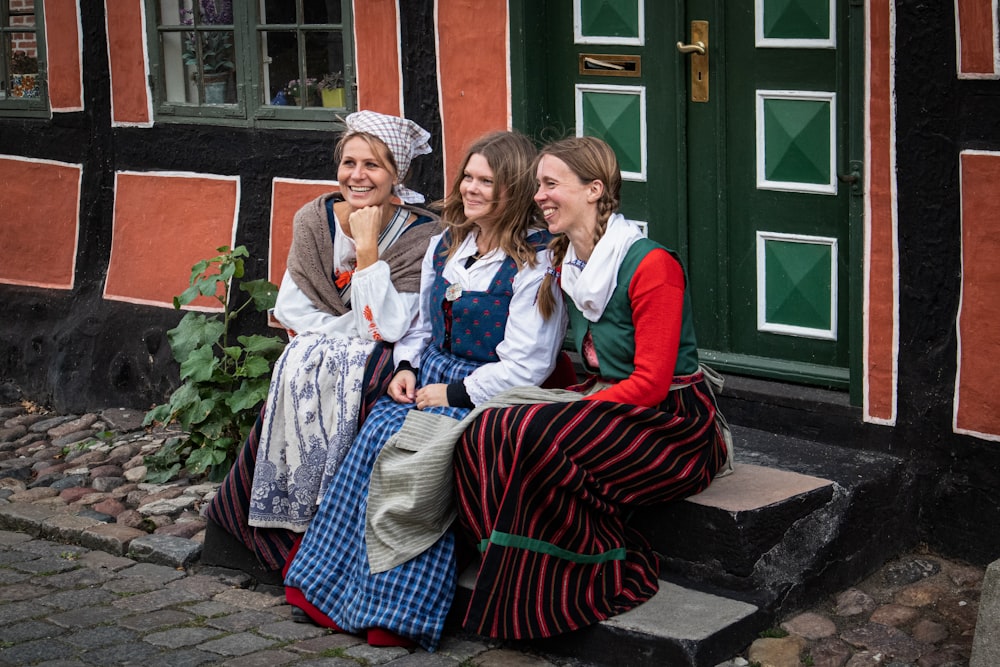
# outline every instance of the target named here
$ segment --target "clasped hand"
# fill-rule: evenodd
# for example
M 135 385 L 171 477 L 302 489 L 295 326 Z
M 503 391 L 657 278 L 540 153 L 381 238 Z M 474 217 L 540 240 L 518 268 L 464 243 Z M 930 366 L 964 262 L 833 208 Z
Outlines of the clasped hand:
M 401 370 L 391 380 L 388 389 L 388 393 L 391 398 L 398 403 L 415 403 L 417 409 L 424 409 L 430 407 L 445 407 L 449 405 L 447 398 L 447 384 L 432 384 L 416 389 L 416 376 L 411 370 Z

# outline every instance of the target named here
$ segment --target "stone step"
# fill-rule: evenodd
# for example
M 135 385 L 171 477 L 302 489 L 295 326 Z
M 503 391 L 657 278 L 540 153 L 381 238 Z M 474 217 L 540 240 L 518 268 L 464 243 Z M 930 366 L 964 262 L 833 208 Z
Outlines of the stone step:
M 699 581 L 675 577 L 665 570 L 659 592 L 648 602 L 631 611 L 571 635 L 534 642 L 519 643 L 541 651 L 577 657 L 596 664 L 659 664 L 683 667 L 711 667 L 743 650 L 770 623 L 772 616 L 764 605 L 770 596 L 744 591 L 727 591 L 709 576 Z M 760 465 L 737 463 L 733 473 L 715 480 L 706 491 L 684 500 L 640 514 L 636 519 L 665 559 L 694 563 L 717 562 L 727 569 L 748 578 L 758 557 L 781 540 L 790 526 L 831 500 L 834 482 L 814 476 Z M 464 596 L 474 583 L 474 566 L 463 573 L 458 582 Z
M 807 608 L 827 596 L 855 584 L 915 541 L 915 521 L 909 488 L 913 482 L 901 460 L 893 457 L 735 426 L 736 470 L 732 475 L 717 479 L 703 494 L 638 514 L 635 518 L 661 557 L 661 590 L 652 600 L 633 611 L 571 634 L 525 644 L 541 652 L 577 657 L 591 664 L 659 664 L 683 667 L 711 667 L 739 653 L 780 617 Z M 226 533 L 209 525 L 202 560 L 253 571 L 253 564 Z M 462 608 L 469 584 L 460 585 L 456 608 Z
M 914 514 L 907 489 L 912 482 L 901 460 L 893 457 L 735 426 L 737 464 L 733 474 L 717 479 L 705 492 L 684 500 L 637 514 L 635 518 L 661 557 L 661 589 L 652 600 L 632 611 L 571 635 L 531 643 L 534 649 L 579 658 L 595 664 L 659 664 L 683 667 L 711 667 L 739 653 L 782 616 L 814 604 L 826 596 L 857 583 L 913 541 Z
M 660 580 L 660 590 L 649 601 L 633 610 L 573 633 L 535 641 L 507 641 L 512 648 L 529 649 L 543 654 L 575 657 L 590 665 L 668 665 L 672 667 L 711 667 L 741 651 L 767 624 L 767 618 L 756 605 L 745 601 L 705 592 L 676 583 Z M 459 578 L 455 609 L 463 609 L 474 584 L 475 566 L 471 566 Z

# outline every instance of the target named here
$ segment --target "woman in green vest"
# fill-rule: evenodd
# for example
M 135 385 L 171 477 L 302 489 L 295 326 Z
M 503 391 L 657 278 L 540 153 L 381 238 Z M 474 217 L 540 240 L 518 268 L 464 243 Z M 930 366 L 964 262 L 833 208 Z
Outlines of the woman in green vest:
M 464 534 L 482 555 L 472 596 L 464 618 L 465 629 L 489 636 L 516 639 L 544 637 L 574 630 L 636 607 L 657 592 L 658 560 L 645 539 L 626 523 L 631 509 L 679 499 L 703 491 L 727 462 L 727 450 L 713 395 L 699 364 L 684 270 L 673 252 L 644 237 L 638 227 L 618 213 L 621 174 L 613 150 L 599 138 L 581 137 L 562 140 L 543 148 L 536 162 L 537 191 L 534 197 L 552 234 L 553 269 L 546 280 L 560 283 L 570 317 L 572 341 L 590 377 L 575 388 L 584 400 L 488 409 L 465 430 L 455 452 L 459 518 Z M 539 291 L 541 312 L 554 306 L 545 287 Z

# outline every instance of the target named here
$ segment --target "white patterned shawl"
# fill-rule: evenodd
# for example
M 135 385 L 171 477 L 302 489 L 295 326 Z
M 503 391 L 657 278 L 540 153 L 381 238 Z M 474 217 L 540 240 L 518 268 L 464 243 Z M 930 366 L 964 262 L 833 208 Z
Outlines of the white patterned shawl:
M 294 337 L 276 363 L 271 380 L 255 468 L 249 508 L 249 526 L 286 529 L 304 533 L 330 480 L 342 462 L 357 433 L 357 417 L 363 393 L 363 379 L 366 362 L 376 343 L 355 337 L 306 333 Z

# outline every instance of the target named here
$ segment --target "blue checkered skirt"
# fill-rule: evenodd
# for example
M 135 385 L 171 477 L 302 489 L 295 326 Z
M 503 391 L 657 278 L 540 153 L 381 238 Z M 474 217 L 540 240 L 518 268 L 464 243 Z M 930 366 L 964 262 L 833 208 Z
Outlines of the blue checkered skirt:
M 384 395 L 371 411 L 340 468 L 332 480 L 288 570 L 285 583 L 302 591 L 306 599 L 347 632 L 358 633 L 373 627 L 383 628 L 415 641 L 431 652 L 437 647 L 455 590 L 454 538 L 450 531 L 421 555 L 389 571 L 372 574 L 368 564 L 364 531 L 370 475 L 379 451 L 393 434 L 400 429 L 412 404 L 399 404 Z M 480 365 L 442 352 L 432 345 L 422 355 L 419 384 L 448 383 L 461 381 Z M 465 409 L 448 407 L 425 410 L 461 419 L 468 413 Z

